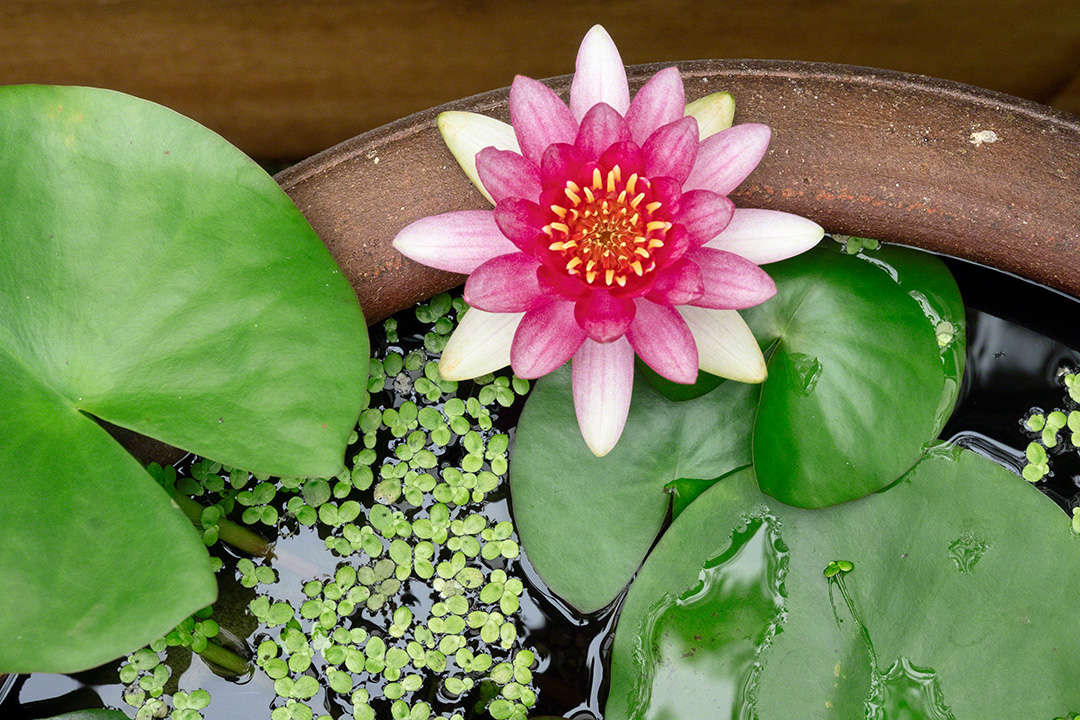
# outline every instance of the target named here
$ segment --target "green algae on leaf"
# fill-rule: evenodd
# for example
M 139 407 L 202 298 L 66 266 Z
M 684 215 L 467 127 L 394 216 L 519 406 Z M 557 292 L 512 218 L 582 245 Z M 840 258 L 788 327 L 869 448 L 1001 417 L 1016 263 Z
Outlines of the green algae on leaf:
M 807 510 L 787 506 L 759 492 L 751 470 L 740 471 L 709 488 L 677 518 L 643 566 L 623 604 L 613 649 L 611 692 L 604 716 L 610 720 L 658 717 L 672 695 L 657 696 L 644 679 L 662 671 L 664 658 L 679 658 L 684 717 L 703 716 L 687 708 L 710 681 L 696 675 L 753 636 L 758 655 L 746 686 L 719 708 L 709 706 L 711 716 L 861 720 L 894 717 L 889 708 L 907 707 L 920 720 L 978 717 L 1050 717 L 1080 703 L 1076 658 L 1080 653 L 1080 628 L 1075 621 L 1072 578 L 1080 577 L 1080 543 L 1054 503 L 1019 478 L 989 460 L 956 448 L 928 454 L 888 490 L 832 508 Z M 780 622 L 776 633 L 726 632 L 729 625 L 753 614 L 716 613 L 716 601 L 698 606 L 690 601 L 718 563 L 744 554 L 756 518 L 769 518 L 783 551 Z M 722 597 L 736 597 L 747 584 L 712 582 Z M 769 625 L 764 615 L 754 627 Z
M 102 89 L 20 86 L 0 89 L 0 385 L 5 388 L 0 480 L 6 496 L 0 515 L 5 532 L 21 541 L 0 547 L 0 627 L 13 641 L 0 646 L 0 670 L 76 671 L 119 656 L 153 639 L 214 598 L 216 592 L 201 539 L 149 476 L 94 421 L 104 420 L 228 464 L 279 475 L 332 475 L 341 468 L 345 445 L 364 400 L 368 335 L 354 294 L 320 240 L 285 194 L 258 166 L 209 130 L 158 105 Z

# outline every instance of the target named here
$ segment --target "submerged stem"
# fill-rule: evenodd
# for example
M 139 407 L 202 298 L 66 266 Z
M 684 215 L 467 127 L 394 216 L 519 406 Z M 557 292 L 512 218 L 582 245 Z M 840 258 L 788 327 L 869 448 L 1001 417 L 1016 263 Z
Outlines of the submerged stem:
M 251 672 L 252 668 L 249 662 L 230 650 L 208 639 L 205 650 L 198 653 L 203 659 L 221 668 L 231 674 L 237 676 L 242 676 Z
M 223 517 L 218 522 L 218 536 L 221 541 L 225 542 L 250 555 L 255 556 L 268 557 L 272 552 L 272 546 L 264 538 L 248 529 Z M 191 498 L 172 488 L 169 493 L 177 503 L 182 511 L 194 522 L 200 522 L 205 507 Z

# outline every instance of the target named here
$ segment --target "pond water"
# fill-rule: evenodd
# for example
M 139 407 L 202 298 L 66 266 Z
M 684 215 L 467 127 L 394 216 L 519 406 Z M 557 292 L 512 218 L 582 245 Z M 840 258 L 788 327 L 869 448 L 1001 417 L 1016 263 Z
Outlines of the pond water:
M 1020 279 L 960 261 L 948 260 L 967 305 L 967 364 L 960 399 L 941 437 L 979 452 L 1020 473 L 1030 438 L 1020 423 L 1035 406 L 1046 411 L 1063 405 L 1062 370 L 1080 368 L 1080 302 Z M 600 718 L 606 690 L 604 664 L 614 623 L 615 606 L 588 618 L 579 615 L 545 590 L 525 556 L 516 554 L 515 535 L 503 531 L 512 520 L 505 482 L 488 489 L 482 503 L 442 500 L 450 509 L 446 527 L 460 523 L 435 549 L 431 567 L 452 563 L 456 550 L 468 547 L 470 534 L 482 545 L 504 543 L 505 552 L 486 559 L 484 579 L 474 582 L 438 569 L 433 576 L 461 586 L 447 592 L 466 598 L 475 610 L 482 588 L 497 570 L 524 583 L 505 618 L 513 618 L 513 638 L 492 629 L 496 642 L 480 643 L 476 636 L 487 626 L 480 621 L 457 634 L 470 639 L 445 645 L 448 673 L 466 677 L 458 650 L 490 654 L 492 663 L 514 667 L 515 657 L 526 648 L 536 654 L 520 684 L 537 694 L 531 716 L 558 716 L 577 719 Z M 222 594 L 232 598 L 232 608 L 215 609 L 215 619 L 237 633 L 239 645 L 250 655 L 268 641 L 282 642 L 282 627 L 258 626 L 244 610 L 259 593 L 272 602 L 288 602 L 297 607 L 309 600 L 327 601 L 328 593 L 305 584 L 312 578 L 331 578 L 344 559 L 327 545 L 345 542 L 344 522 L 317 530 L 289 519 L 278 536 L 268 525 L 263 530 L 276 543 L 275 582 L 250 588 L 241 584 L 240 555 L 215 547 L 225 566 Z M 11 719 L 47 717 L 75 709 L 106 706 L 136 712 L 126 702 L 115 664 L 70 676 L 40 675 L 8 679 L 8 694 L 0 704 L 0 716 Z M 414 575 L 394 579 L 393 570 L 371 582 L 347 624 L 349 629 L 378 634 L 400 622 L 399 608 L 409 608 L 411 628 L 442 627 L 456 615 L 442 607 L 448 598 Z M 214 700 L 200 713 L 207 719 L 268 719 L 271 707 L 287 708 L 262 670 L 240 683 L 217 676 L 204 662 L 174 655 L 173 680 L 184 690 L 206 687 Z M 426 702 L 434 714 L 477 716 L 471 706 L 507 690 L 508 684 L 477 683 L 454 694 L 430 672 L 402 690 L 404 697 Z M 521 397 L 505 408 L 501 401 L 485 403 L 491 424 L 477 435 L 484 444 L 479 451 L 455 443 L 427 445 L 439 464 L 463 465 L 466 456 L 492 448 L 493 437 L 505 433 L 511 441 Z M 368 690 L 375 718 L 392 717 L 391 701 L 374 699 L 393 679 L 370 673 L 347 693 L 319 689 L 305 704 L 333 717 L 351 717 L 356 691 Z M 369 487 L 347 496 L 370 508 L 377 494 L 390 492 L 404 522 L 430 518 L 437 489 L 412 489 L 421 500 L 411 506 L 402 496 L 411 489 L 408 482 L 382 485 L 377 471 Z M 1053 476 L 1038 486 L 1068 511 L 1080 504 L 1080 458 L 1075 451 L 1053 456 Z M 386 381 L 387 391 L 375 400 L 399 409 L 405 399 L 423 404 L 423 368 L 404 368 Z M 399 318 L 399 340 L 388 343 L 403 356 L 425 344 L 410 311 Z M 382 458 L 395 433 L 384 424 L 373 435 Z M 472 474 L 502 469 L 497 447 Z M 287 492 L 269 503 L 282 518 L 289 515 Z M 376 603 L 370 599 L 388 582 L 391 600 Z M 480 389 L 462 384 L 457 395 L 468 398 Z M 473 534 L 464 529 L 472 515 L 480 516 Z M 362 436 L 347 454 L 351 457 L 365 448 Z M 311 660 L 320 677 L 331 668 Z M 414 550 L 409 562 L 416 568 L 423 559 Z M 487 602 L 486 623 L 498 625 Z M 385 335 L 376 329 L 372 343 L 386 342 Z M 444 496 L 461 488 L 442 488 Z

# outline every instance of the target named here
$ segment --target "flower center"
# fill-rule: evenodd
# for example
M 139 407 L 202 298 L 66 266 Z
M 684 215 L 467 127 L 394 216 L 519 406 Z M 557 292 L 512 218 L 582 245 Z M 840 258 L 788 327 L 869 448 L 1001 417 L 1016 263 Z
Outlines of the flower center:
M 552 240 L 548 249 L 559 254 L 568 274 L 579 277 L 591 285 L 625 287 L 628 278 L 644 276 L 656 267 L 654 253 L 665 245 L 665 237 L 672 224 L 661 216 L 662 202 L 653 199 L 649 180 L 634 173 L 624 180 L 617 164 L 604 175 L 599 168 L 594 168 L 591 185 L 581 186 L 572 180 L 567 181 L 563 192 L 566 202 L 549 206 L 554 220 L 541 229 Z

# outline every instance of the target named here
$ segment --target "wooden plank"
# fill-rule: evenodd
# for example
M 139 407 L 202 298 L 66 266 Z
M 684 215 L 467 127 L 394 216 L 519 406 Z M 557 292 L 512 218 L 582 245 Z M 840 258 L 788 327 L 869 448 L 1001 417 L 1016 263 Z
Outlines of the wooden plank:
M 158 101 L 205 123 L 256 157 L 300 158 L 391 120 L 440 103 L 509 84 L 515 72 L 541 78 L 570 72 L 577 43 L 591 24 L 602 21 L 616 40 L 627 63 L 734 57 L 801 59 L 867 65 L 944 77 L 1045 102 L 1073 75 L 1080 38 L 1080 4 L 1075 0 L 1042 0 L 1036 13 L 1028 0 L 842 0 L 810 2 L 803 0 L 681 0 L 573 1 L 566 0 L 442 2 L 431 0 L 193 0 L 5 0 L 0 5 L 0 83 L 43 82 L 110 87 Z

